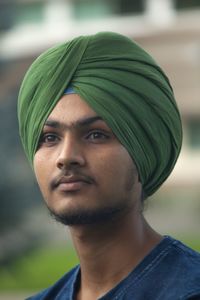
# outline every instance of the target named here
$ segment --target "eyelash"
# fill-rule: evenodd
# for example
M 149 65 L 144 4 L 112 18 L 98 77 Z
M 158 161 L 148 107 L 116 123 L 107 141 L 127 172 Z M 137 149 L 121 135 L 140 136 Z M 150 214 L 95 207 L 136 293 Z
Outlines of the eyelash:
M 45 139 L 49 137 L 53 137 L 58 140 L 59 140 L 58 136 L 56 134 L 52 133 L 42 133 L 42 134 L 39 141 L 39 145 L 44 144 L 44 143 L 47 144 L 51 144 L 55 143 L 55 139 L 54 141 L 46 141 Z
M 98 136 L 98 137 L 92 139 L 92 140 L 96 140 L 97 138 L 97 140 L 101 139 L 106 140 L 104 139 L 109 139 L 109 135 L 106 133 L 102 131 L 98 130 L 94 130 L 90 132 L 89 132 L 86 137 L 86 139 L 90 139 L 91 136 L 97 134 Z M 99 137 L 100 134 L 101 137 Z
M 47 146 L 51 146 L 58 142 L 60 139 L 58 135 L 54 133 L 49 132 L 47 133 L 42 133 L 38 144 L 38 147 L 40 147 L 45 144 Z M 89 140 L 95 143 L 96 142 L 102 141 L 106 140 L 110 138 L 109 134 L 104 132 L 105 131 L 99 130 L 92 130 L 85 135 L 85 139 L 88 140 Z M 53 136 L 53 140 L 47 140 L 48 138 L 52 138 Z M 97 135 L 96 137 L 93 135 Z

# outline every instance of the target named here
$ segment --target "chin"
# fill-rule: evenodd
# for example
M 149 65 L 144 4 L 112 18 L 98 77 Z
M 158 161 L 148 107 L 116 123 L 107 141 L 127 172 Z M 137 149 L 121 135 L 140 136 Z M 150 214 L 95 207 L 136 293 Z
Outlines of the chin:
M 125 211 L 125 207 L 108 207 L 97 209 L 79 209 L 72 211 L 72 209 L 66 211 L 66 209 L 59 212 L 57 212 L 48 207 L 49 212 L 52 218 L 58 222 L 68 226 L 98 224 L 108 222 L 112 222 L 116 217 L 120 215 Z

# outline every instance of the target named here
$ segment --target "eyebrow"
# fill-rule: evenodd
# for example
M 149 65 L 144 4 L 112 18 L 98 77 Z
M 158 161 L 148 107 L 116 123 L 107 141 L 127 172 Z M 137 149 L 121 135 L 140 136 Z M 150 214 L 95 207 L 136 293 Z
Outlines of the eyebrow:
M 52 127 L 56 129 L 61 129 L 66 130 L 74 128 L 78 128 L 87 126 L 92 124 L 98 121 L 105 121 L 99 116 L 93 116 L 91 117 L 83 118 L 71 123 L 72 124 L 68 125 L 67 124 L 50 118 L 45 121 L 44 126 L 47 126 Z

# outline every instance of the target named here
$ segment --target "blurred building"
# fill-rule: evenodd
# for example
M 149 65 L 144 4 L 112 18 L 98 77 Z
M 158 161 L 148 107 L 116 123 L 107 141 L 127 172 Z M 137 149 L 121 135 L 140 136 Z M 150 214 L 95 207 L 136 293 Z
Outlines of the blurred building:
M 1 209 L 5 206 L 5 211 L 0 218 L 1 231 L 4 215 L 6 227 L 9 223 L 13 233 L 13 221 L 17 215 L 17 220 L 21 219 L 21 210 L 26 209 L 24 214 L 29 221 L 29 225 L 20 227 L 20 233 L 23 238 L 23 242 L 15 244 L 16 236 L 19 241 L 19 227 L 15 228 L 17 232 L 14 238 L 10 238 L 8 228 L 5 237 L 1 239 L 5 245 L 3 253 L 8 253 L 7 249 L 14 249 L 11 244 L 21 245 L 30 239 L 31 228 L 34 228 L 33 236 L 36 241 L 35 232 L 42 232 L 41 221 L 44 216 L 40 216 L 41 208 L 33 218 L 32 207 L 39 203 L 39 192 L 30 184 L 33 180 L 30 169 L 25 162 L 24 155 L 15 141 L 18 137 L 17 120 L 13 121 L 16 113 L 17 94 L 22 79 L 27 69 L 32 62 L 41 52 L 54 44 L 62 42 L 82 34 L 91 34 L 100 31 L 115 31 L 127 35 L 135 40 L 153 56 L 167 73 L 174 89 L 178 105 L 180 109 L 183 121 L 184 137 L 183 150 L 173 173 L 164 185 L 163 190 L 169 193 L 173 186 L 173 192 L 177 189 L 181 200 L 181 205 L 186 202 L 184 211 L 181 216 L 182 220 L 178 222 L 181 230 L 187 227 L 192 230 L 189 223 L 192 217 L 187 217 L 190 201 L 183 201 L 184 197 L 188 199 L 194 198 L 196 202 L 193 207 L 194 212 L 199 212 L 196 218 L 199 223 L 200 206 L 199 202 L 200 196 L 200 64 L 200 0 L 194 0 L 55 0 L 0 0 L 0 117 L 2 124 L 0 128 L 1 137 L 5 132 L 6 144 L 0 148 L 0 161 L 1 165 L 0 184 L 0 197 L 3 202 Z M 155 209 L 155 220 L 158 216 L 162 219 L 155 223 L 157 227 L 164 223 L 164 217 Z M 176 213 L 170 222 L 166 219 L 168 226 L 175 223 L 179 206 L 173 206 Z M 194 222 L 193 228 L 198 228 L 199 224 Z M 9 210 L 8 206 L 17 208 Z M 8 220 L 8 210 L 11 215 Z M 18 200 L 15 198 L 18 193 Z M 13 252 L 9 255 L 13 257 Z

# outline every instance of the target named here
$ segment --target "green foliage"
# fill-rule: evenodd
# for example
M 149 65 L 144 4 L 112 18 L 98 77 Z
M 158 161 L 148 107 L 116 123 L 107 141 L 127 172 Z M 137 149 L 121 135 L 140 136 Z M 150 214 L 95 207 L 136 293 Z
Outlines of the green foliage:
M 180 237 L 180 236 L 176 238 L 180 240 L 189 247 L 197 251 L 198 252 L 200 252 L 200 238 L 198 237 L 199 238 L 189 237 Z
M 78 264 L 78 260 L 76 255 L 73 249 L 71 248 L 66 249 L 66 248 L 44 248 L 33 252 L 21 259 L 12 264 L 10 267 L 5 269 L 1 268 L 0 273 L 0 290 L 8 291 L 15 290 L 40 290 L 44 288 L 49 286 L 54 283 L 63 275 L 76 265 Z

